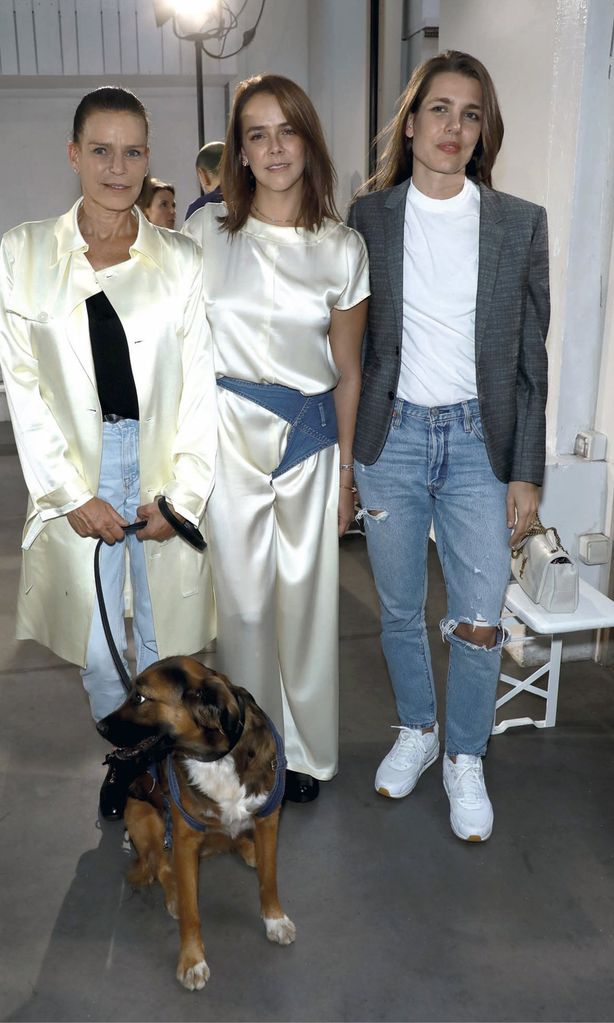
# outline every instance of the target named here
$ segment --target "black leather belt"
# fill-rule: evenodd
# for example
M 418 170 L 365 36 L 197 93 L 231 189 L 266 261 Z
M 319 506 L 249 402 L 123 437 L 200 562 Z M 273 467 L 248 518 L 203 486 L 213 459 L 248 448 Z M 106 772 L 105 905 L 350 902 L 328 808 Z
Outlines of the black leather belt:
M 121 421 L 126 421 L 127 417 L 112 413 L 107 413 L 102 416 L 103 422 L 112 423 L 117 423 Z

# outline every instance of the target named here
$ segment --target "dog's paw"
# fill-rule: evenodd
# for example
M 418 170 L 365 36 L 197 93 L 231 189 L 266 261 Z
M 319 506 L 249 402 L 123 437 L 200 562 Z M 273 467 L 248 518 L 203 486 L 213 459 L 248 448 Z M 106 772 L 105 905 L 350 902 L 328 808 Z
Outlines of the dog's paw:
M 285 915 L 280 918 L 263 918 L 265 923 L 266 933 L 268 940 L 284 945 L 288 945 L 294 941 L 296 936 L 296 928 L 292 921 Z
M 173 919 L 178 920 L 179 918 L 178 908 L 177 904 L 176 897 L 173 897 L 165 900 L 165 906 L 169 914 Z
M 248 867 L 255 868 L 256 866 L 256 859 L 255 844 L 253 838 L 246 836 L 240 836 L 235 845 L 237 851 Z
M 176 976 L 180 983 L 190 991 L 199 990 L 204 987 L 210 976 L 210 971 L 208 965 L 204 959 L 189 967 L 185 967 L 180 959 L 177 969 Z

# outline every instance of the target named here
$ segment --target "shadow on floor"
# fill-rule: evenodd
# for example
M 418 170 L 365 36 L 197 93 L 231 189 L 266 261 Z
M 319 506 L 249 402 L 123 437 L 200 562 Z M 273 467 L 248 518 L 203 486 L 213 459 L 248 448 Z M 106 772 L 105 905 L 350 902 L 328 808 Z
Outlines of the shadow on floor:
M 410 798 L 392 802 L 373 791 L 374 770 L 394 738 L 395 710 L 379 644 L 377 606 L 362 537 L 353 535 L 342 542 L 341 637 L 341 758 L 339 775 L 309 805 L 288 804 L 283 812 L 279 856 L 280 895 L 297 928 L 297 943 L 285 949 L 267 942 L 259 916 L 256 874 L 232 855 L 202 864 L 200 901 L 211 980 L 203 992 L 190 994 L 176 983 L 177 925 L 165 912 L 159 889 L 134 892 L 123 881 L 130 852 L 121 825 L 97 825 L 95 810 L 106 748 L 93 729 L 77 671 L 33 644 L 15 645 L 12 629 L 24 495 L 14 456 L 0 456 L 4 482 L 0 539 L 0 775 L 1 807 L 0 1016 L 3 1020 L 91 1021 L 597 1021 L 614 1019 L 614 810 L 614 698 L 612 672 L 589 662 L 563 664 L 557 728 L 539 731 L 526 726 L 493 738 L 486 761 L 486 778 L 495 809 L 495 834 L 484 846 L 460 843 L 450 832 L 440 762 L 427 772 Z M 427 619 L 441 703 L 448 655 L 437 625 L 443 611 L 443 589 L 433 551 Z

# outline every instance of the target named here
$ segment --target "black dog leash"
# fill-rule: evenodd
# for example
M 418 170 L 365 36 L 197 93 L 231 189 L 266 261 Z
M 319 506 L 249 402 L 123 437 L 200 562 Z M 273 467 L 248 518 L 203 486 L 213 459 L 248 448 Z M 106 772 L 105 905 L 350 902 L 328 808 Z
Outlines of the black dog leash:
M 96 592 L 103 629 L 111 655 L 125 689 L 129 693 L 131 689 L 131 681 L 126 671 L 122 660 L 115 643 L 110 626 L 106 609 L 100 574 L 100 550 L 105 541 L 101 537 L 96 544 L 94 559 L 94 575 Z M 125 535 L 137 532 L 148 524 L 144 521 L 138 521 L 123 528 Z
M 164 518 L 173 528 L 176 532 L 192 546 L 199 551 L 204 551 L 207 545 L 202 535 L 196 526 L 187 520 L 181 521 L 170 508 L 164 496 L 159 496 L 157 500 L 159 509 Z
M 100 575 L 100 550 L 105 541 L 101 537 L 96 544 L 94 559 L 94 570 L 95 586 L 104 634 L 114 663 L 116 667 L 125 690 L 129 693 L 131 689 L 131 681 L 126 671 L 121 657 L 116 647 L 108 619 Z M 206 543 L 198 528 L 188 521 L 182 522 L 170 509 L 165 497 L 161 496 L 158 499 L 158 506 L 163 517 L 176 531 L 184 539 L 197 550 L 202 551 L 206 548 Z M 146 527 L 147 521 L 138 521 L 124 527 L 124 534 L 128 535 Z

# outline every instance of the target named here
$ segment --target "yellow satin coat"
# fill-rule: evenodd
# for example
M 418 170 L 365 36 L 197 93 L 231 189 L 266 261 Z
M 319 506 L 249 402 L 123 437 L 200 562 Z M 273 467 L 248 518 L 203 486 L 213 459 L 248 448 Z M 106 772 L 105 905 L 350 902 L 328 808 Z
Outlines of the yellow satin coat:
M 22 469 L 30 497 L 22 544 L 23 555 L 17 614 L 17 639 L 35 639 L 70 661 L 84 666 L 95 596 L 93 573 L 94 540 L 80 538 L 71 528 L 65 514 L 97 494 L 102 446 L 102 420 L 90 342 L 86 298 L 104 289 L 119 317 L 126 333 L 140 411 L 141 500 L 146 503 L 163 493 L 193 524 L 199 523 L 213 485 L 216 444 L 216 391 L 210 337 L 202 305 L 200 252 L 189 238 L 153 226 L 135 209 L 139 224 L 128 267 L 115 274 L 112 267 L 95 273 L 85 255 L 88 247 L 77 226 L 78 203 L 60 219 L 20 225 L 6 234 L 0 247 L 0 360 Z M 164 543 L 146 542 L 147 569 L 159 655 L 199 651 L 215 635 L 214 610 L 208 559 L 176 536 Z

